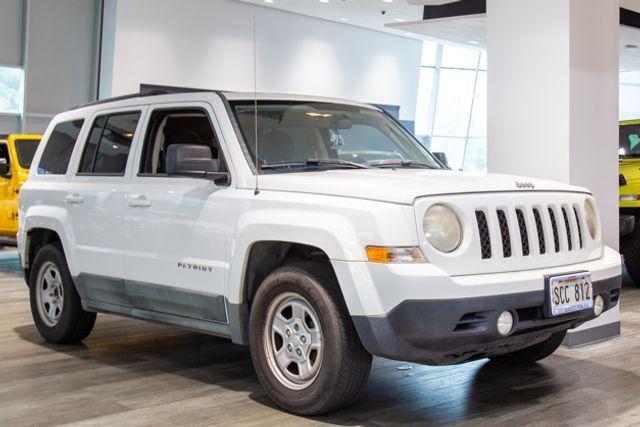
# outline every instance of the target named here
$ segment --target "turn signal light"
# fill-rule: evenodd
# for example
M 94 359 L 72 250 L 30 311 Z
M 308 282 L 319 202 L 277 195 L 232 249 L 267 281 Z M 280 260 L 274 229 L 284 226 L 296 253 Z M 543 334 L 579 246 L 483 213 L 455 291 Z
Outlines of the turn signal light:
M 366 249 L 367 256 L 369 261 L 377 263 L 419 263 L 426 262 L 422 254 L 422 253 L 418 247 L 388 247 L 368 246 Z

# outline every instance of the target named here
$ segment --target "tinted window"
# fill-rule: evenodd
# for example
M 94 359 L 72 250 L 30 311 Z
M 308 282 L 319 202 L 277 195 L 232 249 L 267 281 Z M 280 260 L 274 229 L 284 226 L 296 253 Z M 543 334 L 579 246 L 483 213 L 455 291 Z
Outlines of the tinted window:
M 15 143 L 18 159 L 20 166 L 24 168 L 30 168 L 31 164 L 39 143 L 39 140 L 16 140 Z
M 0 142 L 0 163 L 5 164 L 10 168 L 10 159 L 9 148 L 6 142 L 2 142 L 1 144 Z
M 127 161 L 133 138 L 140 116 L 139 112 L 98 117 L 93 126 L 81 161 L 79 172 L 101 174 L 107 174 L 124 175 Z
M 38 174 L 65 174 L 67 170 L 73 149 L 83 124 L 84 120 L 77 120 L 75 121 L 60 123 L 56 125 L 44 148 L 37 170 Z
M 89 173 L 92 171 L 92 167 L 97 147 L 101 137 L 106 121 L 106 116 L 97 118 L 92 127 L 86 144 L 84 150 L 80 165 L 79 172 L 84 173 Z

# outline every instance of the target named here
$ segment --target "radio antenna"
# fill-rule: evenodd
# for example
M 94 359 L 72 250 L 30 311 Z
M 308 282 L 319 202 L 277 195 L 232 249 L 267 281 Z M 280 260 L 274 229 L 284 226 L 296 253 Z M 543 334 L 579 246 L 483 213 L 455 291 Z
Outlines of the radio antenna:
M 253 19 L 253 47 L 254 83 L 254 129 L 255 151 L 255 164 L 256 174 L 254 195 L 260 194 L 259 185 L 260 167 L 258 145 L 258 117 L 257 84 L 257 52 L 256 29 L 256 18 L 254 14 Z

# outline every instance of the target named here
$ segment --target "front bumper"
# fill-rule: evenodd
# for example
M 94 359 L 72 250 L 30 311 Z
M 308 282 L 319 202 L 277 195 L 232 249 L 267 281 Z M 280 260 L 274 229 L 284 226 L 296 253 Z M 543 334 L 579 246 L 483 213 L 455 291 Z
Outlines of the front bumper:
M 544 317 L 545 291 L 532 292 L 485 297 L 444 300 L 422 300 L 406 301 L 397 306 L 392 312 L 384 316 L 352 316 L 354 323 L 364 347 L 372 354 L 386 358 L 435 365 L 454 364 L 489 356 L 502 354 L 532 345 L 547 339 L 552 333 L 576 327 L 594 317 L 592 309 L 551 318 Z M 620 294 L 621 276 L 616 276 L 593 283 L 594 295 L 603 295 L 606 311 L 617 305 Z M 516 314 L 513 332 L 507 337 L 503 337 L 497 332 L 496 323 L 499 315 L 504 309 Z
M 332 261 L 343 294 L 357 331 L 364 346 L 372 354 L 393 359 L 438 365 L 460 363 L 477 358 L 511 352 L 544 340 L 554 332 L 573 328 L 593 318 L 591 310 L 552 318 L 544 317 L 545 291 L 545 276 L 565 274 L 578 271 L 591 271 L 595 294 L 602 293 L 607 311 L 617 304 L 621 285 L 621 258 L 617 252 L 605 247 L 600 258 L 570 265 L 534 270 L 451 277 L 432 263 L 393 265 L 358 262 Z M 497 316 L 504 310 L 510 310 L 517 315 L 515 330 L 506 338 L 500 337 L 495 328 Z

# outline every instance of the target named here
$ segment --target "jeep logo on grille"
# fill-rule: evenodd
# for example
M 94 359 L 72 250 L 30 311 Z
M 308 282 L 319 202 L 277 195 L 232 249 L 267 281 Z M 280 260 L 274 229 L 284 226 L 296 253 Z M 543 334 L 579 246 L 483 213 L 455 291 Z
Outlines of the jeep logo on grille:
M 532 191 L 535 187 L 533 183 L 529 182 L 520 182 L 516 181 L 515 184 L 517 188 L 522 189 L 532 189 Z

